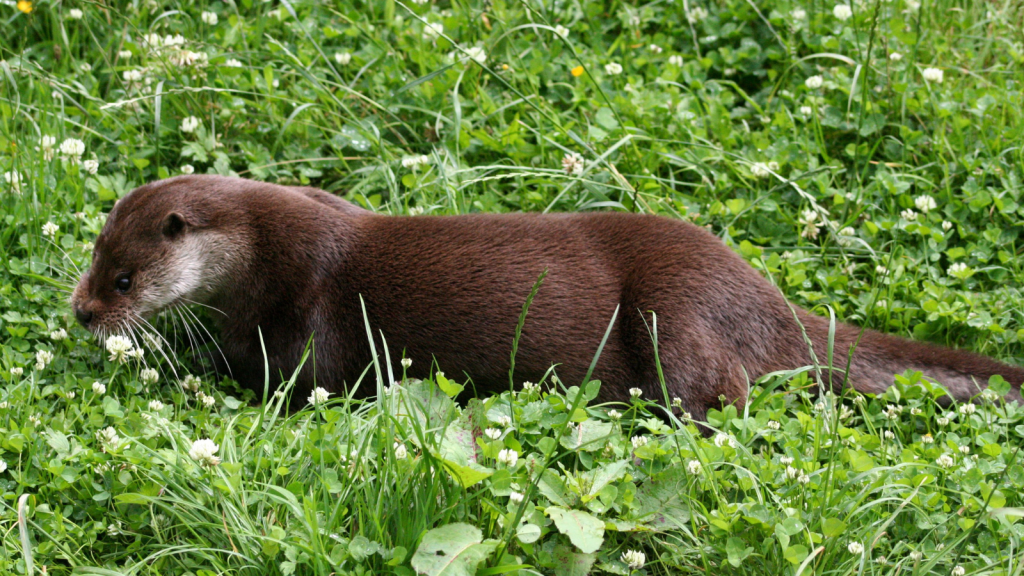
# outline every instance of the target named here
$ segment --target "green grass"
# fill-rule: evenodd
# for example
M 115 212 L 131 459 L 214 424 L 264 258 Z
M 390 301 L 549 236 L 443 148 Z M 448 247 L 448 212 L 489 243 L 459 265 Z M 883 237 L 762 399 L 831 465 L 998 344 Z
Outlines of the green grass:
M 644 399 L 595 406 L 595 383 L 554 381 L 458 406 L 450 399 L 464 383 L 442 377 L 387 388 L 390 378 L 371 366 L 361 386 L 389 390 L 370 402 L 337 397 L 294 415 L 281 410 L 282 399 L 204 378 L 185 389 L 178 381 L 206 371 L 202 310 L 156 322 L 168 343 L 121 364 L 75 323 L 66 301 L 113 201 L 144 182 L 192 170 L 319 186 L 385 214 L 616 210 L 657 213 L 707 226 L 770 278 L 793 302 L 862 326 L 974 350 L 1012 362 L 1023 361 L 1024 317 L 1019 241 L 1024 187 L 1023 7 L 1014 1 L 864 1 L 845 22 L 833 14 L 834 3 L 754 0 L 619 2 L 318 3 L 197 3 L 150 0 L 133 4 L 33 2 L 30 13 L 0 4 L 0 413 L 0 573 L 47 574 L 435 574 L 451 549 L 464 550 L 445 574 L 534 574 L 630 573 L 622 554 L 641 550 L 647 562 L 632 574 L 934 574 L 1021 575 L 1024 410 L 983 399 L 977 406 L 941 407 L 935 386 L 907 373 L 882 397 L 812 397 L 813 369 L 801 367 L 751 383 L 751 400 L 741 413 L 728 405 L 708 416 L 717 433 L 705 438 L 693 422 L 655 418 Z M 219 465 L 205 466 L 189 455 L 193 442 L 206 437 L 218 444 Z M 586 161 L 582 173 L 568 174 L 561 161 L 572 152 Z M 181 37 L 185 44 L 154 48 L 148 36 Z M 68 138 L 83 142 L 78 161 L 59 149 Z M 516 464 L 498 462 L 502 449 L 518 453 Z M 53 356 L 38 370 L 39 351 Z

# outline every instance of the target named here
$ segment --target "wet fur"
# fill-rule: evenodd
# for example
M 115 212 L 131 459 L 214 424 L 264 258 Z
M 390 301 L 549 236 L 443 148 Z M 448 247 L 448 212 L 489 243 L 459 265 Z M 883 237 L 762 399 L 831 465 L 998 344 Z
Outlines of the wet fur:
M 224 312 L 212 314 L 220 328 L 220 342 L 236 380 L 262 391 L 264 363 L 257 328 L 262 330 L 273 380 L 291 375 L 311 334 L 315 340 L 315 384 L 339 393 L 356 380 L 371 360 L 359 298 L 362 294 L 379 349 L 382 330 L 398 375 L 402 353 L 413 360 L 409 375 L 423 378 L 434 361 L 451 377 L 470 376 L 479 394 L 507 390 L 511 340 L 523 303 L 540 273 L 550 271 L 529 311 L 516 359 L 515 381 L 538 380 L 553 363 L 562 381 L 581 381 L 617 305 L 621 311 L 593 376 L 602 381 L 602 400 L 625 400 L 631 387 L 640 387 L 649 398 L 661 398 L 649 328 L 652 310 L 657 313 L 660 358 L 670 392 L 698 419 L 719 402 L 719 395 L 743 402 L 750 381 L 769 372 L 811 364 L 802 324 L 820 360 L 827 350 L 828 320 L 791 307 L 771 284 L 709 232 L 686 222 L 655 216 L 607 213 L 541 215 L 528 214 L 403 217 L 375 215 L 323 191 L 212 176 L 184 176 L 142 186 L 117 203 L 97 241 L 92 270 L 83 277 L 72 302 L 96 313 L 94 331 L 115 330 L 113 319 L 139 305 L 130 294 L 114 295 L 111 284 L 120 270 L 139 270 L 136 289 L 145 294 L 147 278 L 159 278 L 165 292 L 199 247 L 208 252 L 200 290 L 188 296 Z M 976 394 L 992 374 L 1001 374 L 1014 385 L 1013 399 L 1019 399 L 1024 370 L 979 355 L 867 331 L 863 333 L 851 366 L 850 383 L 860 391 L 878 393 L 892 383 L 892 375 L 913 368 L 943 383 L 960 400 Z M 836 357 L 843 363 L 861 329 L 840 323 L 835 338 Z M 170 214 L 180 215 L 187 227 L 172 238 L 160 233 Z M 314 385 L 314 365 L 303 369 L 296 394 L 302 399 Z M 186 243 L 199 236 L 205 243 Z

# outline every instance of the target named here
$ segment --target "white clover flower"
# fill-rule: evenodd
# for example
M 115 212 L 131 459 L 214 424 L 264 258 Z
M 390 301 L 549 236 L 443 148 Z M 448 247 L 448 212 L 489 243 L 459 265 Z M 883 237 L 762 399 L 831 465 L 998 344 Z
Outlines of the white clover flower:
M 820 88 L 823 84 L 823 77 L 820 75 L 815 75 L 807 78 L 804 83 L 807 88 L 814 90 Z
M 780 463 L 787 466 L 793 463 L 794 461 L 795 460 L 791 457 L 787 456 L 784 456 L 780 457 Z
M 635 436 L 631 438 L 631 442 L 634 450 L 639 448 L 648 444 L 649 438 L 645 436 Z
M 59 341 L 67 338 L 68 336 L 66 330 L 62 328 L 51 332 L 50 335 L 51 340 Z
M 800 474 L 800 470 L 797 469 L 791 466 L 787 466 L 785 470 L 785 475 L 790 479 L 794 479 L 798 478 Z
M 800 218 L 798 218 L 797 222 L 803 229 L 800 235 L 809 239 L 814 239 L 818 237 L 820 227 L 824 226 L 824 222 L 819 222 L 819 215 L 814 209 L 807 209 L 802 212 Z
M 840 420 L 846 420 L 852 417 L 854 414 L 853 410 L 849 406 L 843 405 L 840 412 Z
M 687 18 L 689 23 L 694 24 L 698 22 L 702 21 L 708 17 L 708 11 L 702 7 L 698 6 L 689 10 L 687 14 Z
M 197 392 L 200 388 L 201 384 L 201 380 L 197 377 L 190 374 L 188 374 L 180 384 L 183 389 L 187 391 Z
M 554 30 L 555 34 L 560 37 L 564 39 L 568 37 L 570 30 L 562 25 L 557 25 Z
M 502 434 L 501 430 L 493 428 L 486 428 L 484 431 L 484 435 L 488 437 L 489 439 L 494 440 L 498 440 Z
M 224 62 L 224 67 L 239 68 L 243 67 L 242 62 L 234 58 L 230 58 Z
M 334 58 L 337 64 L 344 66 L 347 66 L 351 61 L 352 57 L 351 53 L 347 52 L 339 52 L 334 54 Z
M 620 63 L 615 62 L 611 62 L 604 66 L 605 72 L 610 75 L 617 75 L 622 73 L 623 69 Z
M 181 49 L 172 54 L 169 59 L 171 63 L 179 67 L 200 67 L 205 65 L 208 60 L 208 55 L 204 52 L 196 52 L 186 49 Z
M 203 395 L 200 399 L 205 408 L 212 408 L 216 403 L 216 398 L 212 395 Z
M 937 208 L 936 200 L 928 195 L 921 195 L 915 198 L 915 205 L 920 212 L 926 213 Z
M 512 491 L 509 495 L 510 502 L 514 504 L 521 504 L 524 500 L 524 494 L 514 491 Z
M 95 381 L 92 385 L 92 389 L 95 394 L 100 395 L 105 394 L 106 390 L 106 386 L 98 381 Z
M 85 151 L 85 145 L 83 141 L 75 138 L 68 138 L 63 141 L 60 146 L 60 151 L 63 156 L 72 161 L 77 161 Z
M 655 54 L 659 54 L 663 52 L 663 48 L 655 44 L 651 44 L 648 48 L 651 52 Z
M 682 67 L 684 63 L 684 58 L 680 55 L 676 54 L 670 56 L 668 60 L 668 64 L 678 67 Z
M 29 421 L 31 425 L 37 427 L 41 425 L 41 416 L 37 413 L 33 414 L 29 417 Z
M 700 473 L 702 468 L 701 464 L 698 460 L 692 459 L 687 462 L 687 471 L 692 475 L 696 475 Z
M 918 213 L 912 209 L 906 209 L 900 212 L 900 217 L 906 220 L 910 221 L 914 221 L 918 218 Z
M 101 443 L 103 451 L 116 449 L 120 445 L 121 440 L 116 431 L 113 427 L 106 427 L 96 433 L 97 440 Z
M 756 162 L 751 167 L 751 173 L 756 178 L 766 178 L 771 176 L 772 171 L 772 166 L 774 163 L 774 170 L 778 169 L 777 163 L 772 162 L 768 163 Z
M 59 226 L 49 221 L 42 226 L 42 233 L 44 237 L 54 238 L 59 231 Z
M 479 64 L 484 64 L 487 59 L 487 55 L 483 48 L 478 46 L 473 46 L 466 49 L 466 54 L 468 58 L 475 61 Z
M 634 387 L 629 389 L 629 393 L 632 398 L 639 398 L 642 394 L 642 390 Z
M 219 451 L 219 446 L 210 439 L 200 439 L 193 442 L 192 446 L 189 452 L 189 456 L 194 460 L 205 466 L 216 466 L 221 462 L 220 458 L 214 455 Z
M 21 367 L 12 367 L 10 370 L 11 375 L 17 377 L 19 377 L 23 375 L 24 371 L 25 370 Z
M 170 35 L 165 36 L 161 41 L 164 47 L 178 47 L 182 46 L 186 43 L 186 39 L 180 34 L 177 34 L 172 36 Z
M 950 468 L 954 465 L 954 461 L 952 457 L 947 454 L 943 454 L 937 458 L 936 462 L 940 467 L 945 468 Z
M 847 547 L 848 551 L 852 554 L 858 555 L 864 553 L 864 548 L 862 544 L 858 542 L 850 542 Z
M 967 570 L 963 566 L 958 565 L 953 568 L 951 572 L 951 576 L 965 576 Z
M 891 420 L 898 420 L 903 411 L 903 407 L 899 405 L 888 404 L 884 412 L 886 417 Z
M 159 411 L 163 409 L 165 405 L 161 401 L 157 400 L 151 400 L 148 405 L 149 410 L 154 411 Z
M 943 231 L 947 232 L 953 228 L 953 223 L 949 221 L 943 221 L 941 225 Z
M 970 269 L 964 262 L 959 262 L 951 265 L 947 270 L 948 275 L 960 278 L 967 276 Z M 973 409 L 973 405 L 969 404 L 961 407 L 962 414 L 965 406 L 971 406 Z
M 895 434 L 891 431 L 886 429 L 883 433 L 883 438 L 887 440 L 890 440 L 895 439 Z
M 185 164 L 180 167 L 180 171 L 184 174 L 186 175 L 190 175 L 194 173 L 194 168 L 193 166 L 189 164 Z
M 797 476 L 796 481 L 800 484 L 807 485 L 810 481 L 810 477 L 804 471 L 800 471 L 799 475 Z
M 889 59 L 894 62 L 899 61 L 902 59 L 902 55 L 898 52 L 893 52 L 889 54 Z
M 735 440 L 729 435 L 722 433 L 720 433 L 715 436 L 713 441 L 716 446 L 721 447 L 728 445 L 731 447 L 735 448 L 736 444 Z
M 942 83 L 944 78 L 944 74 L 942 70 L 934 67 L 925 68 L 922 72 L 922 76 L 927 82 Z
M 619 411 L 612 409 L 614 410 L 610 410 L 607 414 L 610 419 L 615 420 L 619 420 L 622 416 L 622 415 Z
M 813 109 L 809 106 L 801 106 L 799 110 L 800 113 L 805 116 L 809 116 L 813 114 Z
M 773 420 L 769 420 L 766 425 L 766 428 L 770 430 L 775 431 L 779 430 L 781 426 L 779 422 Z
M 143 80 L 144 76 L 144 71 L 139 69 L 131 69 L 122 72 L 122 77 L 125 82 L 129 84 L 137 83 Z
M 66 398 L 69 400 L 73 400 L 75 399 L 77 395 L 75 391 L 68 391 L 66 394 Z
M 883 565 L 887 563 L 887 559 L 883 556 L 879 556 L 875 558 L 875 563 Z
M 50 161 L 55 157 L 56 137 L 47 135 L 43 135 L 40 140 L 40 145 L 38 149 L 42 151 L 46 161 Z
M 90 63 L 84 62 L 79 65 L 79 69 L 83 72 L 87 73 L 92 71 L 92 67 Z
M 219 20 L 218 15 L 215 13 L 207 11 L 201 12 L 201 20 L 206 24 L 210 26 L 214 26 L 218 24 Z
M 944 417 L 940 417 L 936 419 L 936 421 L 937 425 L 942 426 L 942 427 L 947 426 L 950 422 L 949 418 Z
M 118 52 L 118 57 L 121 59 L 130 59 L 133 55 L 131 51 L 129 50 L 123 50 Z
M 143 383 L 148 384 L 155 384 L 159 379 L 159 373 L 155 369 L 149 368 L 145 368 L 140 373 L 140 379 Z
M 507 428 L 511 426 L 512 422 L 511 416 L 503 415 L 496 418 L 495 422 L 501 426 Z
M 14 194 L 22 194 L 22 174 L 12 171 L 3 173 L 3 178 Z
M 8 466 L 6 462 L 2 460 L 0 460 L 0 473 L 1 473 L 5 472 L 8 468 Z
M 180 130 L 185 133 L 191 133 L 195 132 L 200 125 L 200 120 L 196 117 L 192 116 L 188 116 L 181 121 Z
M 916 561 L 914 562 L 919 561 L 923 558 L 923 554 L 921 551 L 916 550 L 912 551 L 911 551 L 909 555 L 910 559 Z
M 504 464 L 510 468 L 515 466 L 518 460 L 518 454 L 515 450 L 511 449 L 504 449 L 499 452 L 497 459 L 498 462 Z
M 833 9 L 833 15 L 841 21 L 845 21 L 853 16 L 853 12 L 850 6 L 845 4 L 837 4 Z
M 82 161 L 82 168 L 84 172 L 91 175 L 95 175 L 98 171 L 99 165 L 99 161 L 94 159 Z
M 958 449 L 961 453 L 966 455 L 970 453 L 970 447 L 966 445 L 963 445 L 958 447 Z
M 793 20 L 802 20 L 806 19 L 807 15 L 806 11 L 800 8 L 796 8 L 789 14 Z
M 401 365 L 404 369 L 408 369 L 412 364 L 412 359 L 408 358 L 404 358 L 400 361 Z
M 561 161 L 562 167 L 566 174 L 573 176 L 578 176 L 583 173 L 585 163 L 583 157 L 579 154 L 575 152 L 567 152 Z
M 623 553 L 620 560 L 627 565 L 630 570 L 641 570 L 645 564 L 646 558 L 642 552 L 630 549 Z
M 327 390 L 321 387 L 316 387 L 312 392 L 308 399 L 308 402 L 313 405 L 318 405 L 327 402 L 330 394 Z
M 408 450 L 404 443 L 399 442 L 395 441 L 393 445 L 393 449 L 395 454 L 396 459 L 403 460 L 408 457 Z
M 521 393 L 533 393 L 539 389 L 539 385 L 528 381 L 525 381 L 522 386 Z
M 429 164 L 430 158 L 425 155 L 415 155 L 413 156 L 404 157 L 401 162 L 404 168 L 415 170 L 418 166 Z
M 976 406 L 971 403 L 965 403 L 960 406 L 958 410 L 961 414 L 966 415 L 970 415 L 976 413 Z
M 423 31 L 423 36 L 425 39 L 432 40 L 439 38 L 444 32 L 444 27 L 442 23 L 429 23 L 424 26 Z
M 74 20 L 80 20 L 83 18 L 84 14 L 81 9 L 73 8 L 68 11 L 67 18 Z
M 910 414 L 913 416 L 917 416 L 922 414 L 924 412 L 919 408 L 915 407 L 910 410 Z
M 120 335 L 113 335 L 108 337 L 105 343 L 106 350 L 110 353 L 109 361 L 113 362 L 124 363 L 130 356 L 129 354 L 132 350 L 134 345 L 127 337 Z
M 39 350 L 36 354 L 36 364 L 35 366 L 36 370 L 42 370 L 53 361 L 54 357 L 53 353 L 49 351 L 45 350 Z

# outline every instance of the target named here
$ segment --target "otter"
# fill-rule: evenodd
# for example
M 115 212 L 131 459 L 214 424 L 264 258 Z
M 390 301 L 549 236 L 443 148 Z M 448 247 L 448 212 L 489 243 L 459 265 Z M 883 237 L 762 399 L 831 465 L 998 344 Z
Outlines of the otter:
M 372 362 L 361 298 L 380 352 L 386 339 L 395 373 L 401 374 L 400 357 L 412 359 L 407 375 L 423 378 L 433 369 L 468 376 L 478 394 L 508 390 L 511 342 L 523 304 L 541 273 L 549 271 L 529 309 L 515 360 L 515 379 L 539 381 L 553 364 L 561 381 L 578 384 L 584 377 L 616 310 L 620 310 L 592 376 L 602 382 L 598 400 L 626 400 L 629 388 L 640 388 L 647 398 L 662 398 L 650 327 L 653 313 L 657 315 L 657 353 L 668 389 L 697 420 L 724 398 L 743 403 L 750 381 L 768 373 L 812 364 L 810 346 L 821 358 L 829 346 L 829 320 L 790 305 L 771 283 L 706 229 L 687 222 L 658 216 L 620 213 L 492 214 L 411 217 L 378 215 L 321 190 L 209 175 L 190 175 L 153 182 L 137 188 L 116 203 L 96 241 L 91 266 L 74 290 L 71 302 L 77 321 L 99 336 L 124 331 L 134 320 L 190 301 L 213 307 L 222 352 L 237 382 L 262 391 L 265 374 L 263 338 L 271 377 L 291 376 L 312 337 L 315 356 L 298 374 L 295 395 L 302 399 L 315 386 L 344 393 Z M 864 393 L 883 393 L 895 375 L 911 368 L 944 385 L 957 400 L 968 399 L 998 373 L 1013 385 L 1012 399 L 1019 401 L 1024 370 L 972 353 L 909 340 L 838 323 L 834 335 L 835 366 L 845 373 L 824 377 L 837 391 L 843 382 Z M 846 376 L 847 352 L 856 345 Z

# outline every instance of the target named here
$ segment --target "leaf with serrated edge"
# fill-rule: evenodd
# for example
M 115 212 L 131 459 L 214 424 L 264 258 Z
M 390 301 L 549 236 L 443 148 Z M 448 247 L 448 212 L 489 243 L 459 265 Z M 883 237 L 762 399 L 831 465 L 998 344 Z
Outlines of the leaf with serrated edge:
M 597 552 L 603 542 L 604 525 L 603 521 L 586 512 L 578 510 L 568 510 L 555 506 L 546 509 L 545 513 L 552 519 L 560 532 L 569 537 L 570 541 L 580 550 L 585 553 Z
M 495 550 L 497 542 L 492 541 L 482 542 L 482 534 L 480 530 L 468 524 L 462 523 L 454 523 L 430 530 L 424 536 L 411 561 L 412 567 L 420 574 L 431 576 L 473 576 L 479 564 Z

